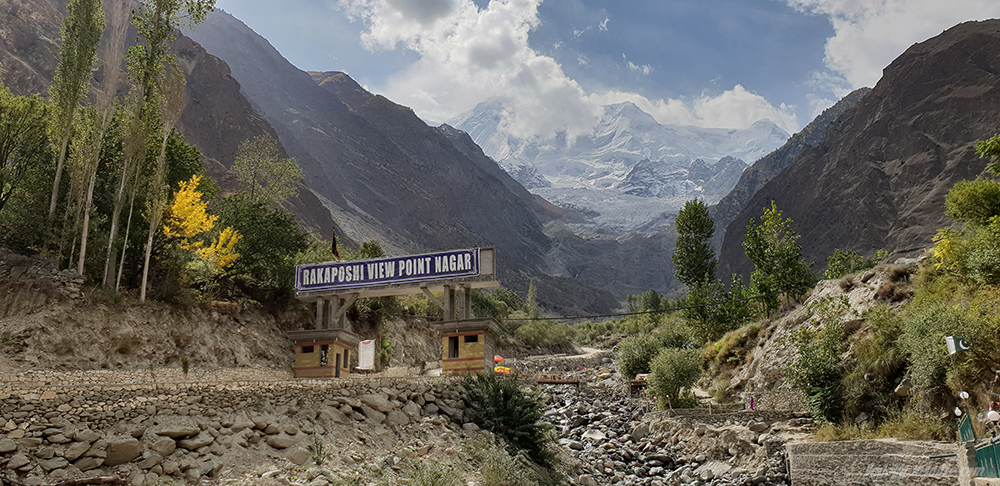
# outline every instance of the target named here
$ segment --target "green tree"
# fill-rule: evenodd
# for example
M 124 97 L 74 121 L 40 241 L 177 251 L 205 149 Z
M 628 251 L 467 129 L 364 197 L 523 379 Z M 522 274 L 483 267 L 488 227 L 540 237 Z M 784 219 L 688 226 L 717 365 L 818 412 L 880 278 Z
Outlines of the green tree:
M 96 187 L 98 170 L 102 156 L 106 136 L 112 125 L 116 108 L 116 94 L 122 75 L 122 63 L 125 52 L 125 41 L 130 13 L 125 2 L 110 2 L 106 11 L 107 19 L 105 33 L 106 38 L 101 58 L 102 80 L 96 91 L 95 106 L 84 118 L 85 122 L 80 130 L 76 131 L 74 143 L 79 146 L 72 152 L 77 159 L 75 166 L 76 170 L 69 174 L 79 188 L 78 197 L 74 202 L 77 212 L 82 218 L 80 237 L 80 247 L 77 265 L 78 274 L 85 275 L 85 266 L 90 229 L 91 212 L 94 205 L 94 192 Z
M 545 424 L 539 423 L 543 410 L 543 403 L 538 392 L 528 394 L 522 391 L 516 375 L 505 375 L 489 373 L 471 375 L 465 378 L 463 384 L 466 393 L 465 400 L 466 405 L 465 417 L 480 427 L 504 438 L 514 451 L 525 451 L 530 459 L 544 466 L 550 465 L 556 457 L 546 446 L 552 441 Z
M 977 141 L 977 153 L 982 157 L 989 157 L 994 159 L 993 161 L 989 163 L 985 169 L 987 173 L 997 176 L 1000 176 L 1000 161 L 996 160 L 996 159 L 1000 159 L 1000 134 L 998 134 L 989 139 Z
M 232 169 L 243 188 L 241 192 L 252 201 L 272 204 L 281 202 L 297 194 L 297 185 L 302 179 L 302 173 L 293 158 L 281 158 L 278 142 L 270 136 L 262 135 L 246 140 L 240 144 Z
M 653 359 L 650 365 L 649 388 L 661 405 L 668 404 L 672 406 L 694 406 L 696 400 L 690 392 L 691 387 L 701 374 L 701 350 L 693 349 L 663 348 Z
M 802 390 L 816 418 L 837 422 L 841 415 L 840 383 L 844 370 L 841 364 L 841 355 L 846 347 L 844 330 L 836 319 L 827 319 L 820 329 L 802 327 L 791 335 L 790 339 L 795 348 L 795 360 L 786 368 L 786 374 L 794 385 Z
M 127 197 L 130 210 L 126 226 L 122 256 L 123 262 L 127 245 L 136 195 L 139 189 L 141 169 L 147 155 L 149 137 L 159 123 L 157 100 L 157 95 L 165 74 L 165 66 L 169 63 L 170 49 L 179 27 L 183 25 L 191 27 L 203 21 L 214 8 L 215 0 L 142 0 L 134 13 L 133 23 L 136 27 L 141 41 L 131 48 L 128 53 L 130 79 L 132 86 L 129 96 L 128 127 L 126 131 L 120 181 L 115 192 L 103 286 L 110 286 L 115 264 L 115 247 L 120 223 L 119 219 Z M 118 265 L 116 288 L 121 280 L 122 265 Z
M 747 232 L 743 245 L 746 255 L 756 267 L 751 277 L 752 284 L 758 293 L 770 295 L 777 292 L 792 297 L 802 296 L 814 280 L 810 272 L 811 263 L 806 262 L 801 255 L 801 249 L 797 242 L 799 237 L 791 227 L 792 219 L 784 219 L 773 200 L 770 208 L 765 208 L 759 226 L 752 220 L 746 228 Z M 777 299 L 767 301 L 766 307 L 769 312 L 775 310 Z
M 59 60 L 54 79 L 49 91 L 54 119 L 53 128 L 55 138 L 58 144 L 58 155 L 55 176 L 52 189 L 48 216 L 51 224 L 56 209 L 62 173 L 72 132 L 73 123 L 77 109 L 87 92 L 91 77 L 97 49 L 105 24 L 100 0 L 71 0 L 67 7 L 67 13 L 61 25 L 61 43 L 59 53 Z
M 989 179 L 980 178 L 972 181 L 966 180 L 957 182 L 946 196 L 946 208 L 945 215 L 959 222 L 977 225 L 986 225 L 991 218 L 1000 214 L 1000 182 Z
M 271 207 L 262 202 L 254 202 L 239 194 L 223 199 L 219 212 L 219 226 L 231 226 L 243 236 L 234 249 L 241 256 L 229 270 L 229 274 L 245 280 L 253 287 L 265 291 L 277 291 L 283 295 L 293 291 L 295 256 L 308 248 L 308 235 L 299 228 L 293 215 L 282 209 Z
M 714 277 L 717 262 L 714 249 L 710 246 L 709 241 L 714 233 L 714 223 L 709 214 L 707 205 L 702 201 L 695 199 L 686 203 L 675 220 L 675 225 L 678 236 L 673 256 L 674 274 L 676 279 L 690 287 Z
M 6 86 L 0 84 L 0 212 L 11 197 L 17 194 L 30 171 L 51 160 L 48 133 L 48 108 L 39 96 L 33 95 L 28 97 L 14 96 Z

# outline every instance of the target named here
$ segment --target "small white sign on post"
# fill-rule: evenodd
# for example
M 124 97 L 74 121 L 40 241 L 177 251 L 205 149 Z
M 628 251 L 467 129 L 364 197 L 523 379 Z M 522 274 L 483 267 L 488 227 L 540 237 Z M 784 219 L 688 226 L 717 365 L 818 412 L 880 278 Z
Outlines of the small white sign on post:
M 375 343 L 374 340 L 364 340 L 359 343 L 359 364 L 358 369 L 365 370 L 370 370 L 374 368 Z

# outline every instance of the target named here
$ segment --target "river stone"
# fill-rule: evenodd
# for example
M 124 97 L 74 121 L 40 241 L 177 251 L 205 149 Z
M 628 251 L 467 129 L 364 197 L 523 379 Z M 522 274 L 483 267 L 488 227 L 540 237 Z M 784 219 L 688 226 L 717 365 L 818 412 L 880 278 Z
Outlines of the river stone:
M 631 433 L 630 437 L 633 442 L 637 443 L 649 435 L 649 426 L 644 423 L 635 427 Z
M 367 419 L 375 424 L 380 424 L 384 421 L 386 416 L 382 413 L 377 410 L 371 408 L 363 405 L 361 409 L 363 414 Z
M 90 444 L 85 442 L 76 442 L 67 447 L 62 456 L 71 461 L 75 460 L 80 457 L 90 448 Z
M 29 465 L 30 461 L 27 456 L 23 453 L 17 453 L 7 462 L 6 467 L 8 469 L 17 469 Z
M 318 413 L 318 420 L 329 423 L 348 424 L 352 423 L 351 419 L 341 411 L 335 408 L 325 408 Z
M 174 440 L 166 437 L 161 437 L 153 441 L 149 444 L 149 448 L 155 452 L 164 456 L 167 456 L 171 454 L 176 450 L 177 444 Z
M 92 443 L 100 438 L 99 434 L 89 429 L 82 429 L 73 434 L 73 439 L 78 442 Z
M 303 466 L 312 458 L 312 454 L 307 450 L 303 448 L 298 447 L 286 456 L 290 462 L 298 466 Z
M 5 439 L 0 440 L 0 454 L 12 452 L 17 449 L 17 445 L 15 441 L 6 437 Z
M 178 447 L 192 451 L 211 444 L 215 440 L 209 433 L 200 433 L 194 438 L 182 440 L 177 442 L 177 447 Z
M 385 420 L 386 425 L 405 425 L 409 423 L 409 419 L 406 414 L 400 411 L 396 410 L 392 410 L 386 415 Z
M 82 471 L 86 471 L 100 467 L 103 463 L 104 460 L 102 458 L 90 457 L 86 457 L 74 463 L 74 466 Z
M 245 413 L 241 412 L 235 415 L 232 425 L 231 423 L 231 428 L 234 432 L 238 432 L 245 429 L 249 429 L 254 428 L 255 425 L 253 421 L 249 419 Z
M 110 466 L 114 466 L 130 462 L 141 455 L 142 449 L 141 445 L 138 440 L 131 438 L 109 438 L 107 446 L 105 450 L 107 454 L 105 458 L 104 464 Z
M 146 457 L 136 465 L 139 469 L 148 470 L 159 464 L 163 461 L 163 456 L 157 453 L 153 452 L 154 453 L 147 453 Z
M 265 442 L 270 446 L 277 449 L 286 449 L 293 446 L 295 444 L 295 440 L 293 437 L 283 434 L 268 436 Z
M 403 413 L 405 413 L 410 419 L 415 420 L 419 420 L 421 415 L 421 409 L 419 405 L 413 401 L 408 401 L 402 408 Z
M 201 430 L 197 425 L 181 424 L 182 425 L 165 426 L 161 427 L 153 432 L 157 435 L 164 436 L 173 439 L 185 439 L 199 434 Z
M 47 472 L 51 471 L 54 469 L 60 469 L 65 467 L 69 465 L 69 462 L 65 458 L 61 457 L 56 457 L 49 459 L 39 459 L 38 464 Z
M 371 408 L 383 413 L 387 413 L 393 410 L 394 408 L 384 393 L 380 393 L 376 394 L 367 394 L 360 397 L 361 402 Z
M 594 429 L 590 429 L 583 434 L 581 438 L 588 439 L 598 441 L 604 440 L 607 436 L 602 431 Z

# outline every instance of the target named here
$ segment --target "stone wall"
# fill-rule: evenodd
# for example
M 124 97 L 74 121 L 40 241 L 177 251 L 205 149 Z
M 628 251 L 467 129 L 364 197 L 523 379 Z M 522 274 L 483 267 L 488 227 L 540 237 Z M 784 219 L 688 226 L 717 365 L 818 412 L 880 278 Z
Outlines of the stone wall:
M 886 440 L 847 441 L 814 443 L 792 443 L 786 445 L 788 466 L 793 486 L 884 485 L 916 484 L 925 485 L 959 485 L 959 469 L 956 456 L 931 460 L 929 456 L 955 454 L 959 452 L 959 446 L 955 444 L 935 442 Z
M 301 466 L 312 458 L 308 448 L 318 436 L 378 424 L 401 427 L 419 423 L 462 423 L 463 407 L 460 382 L 449 378 L 353 378 L 334 380 L 266 380 L 140 383 L 143 372 L 131 372 L 131 384 L 71 384 L 66 373 L 37 374 L 64 384 L 28 385 L 24 379 L 0 383 L 0 478 L 28 484 L 44 484 L 55 480 L 116 474 L 129 478 L 130 484 L 193 483 L 202 478 L 222 477 L 257 464 L 260 458 L 283 458 Z M 129 372 L 117 372 L 119 377 L 130 377 Z

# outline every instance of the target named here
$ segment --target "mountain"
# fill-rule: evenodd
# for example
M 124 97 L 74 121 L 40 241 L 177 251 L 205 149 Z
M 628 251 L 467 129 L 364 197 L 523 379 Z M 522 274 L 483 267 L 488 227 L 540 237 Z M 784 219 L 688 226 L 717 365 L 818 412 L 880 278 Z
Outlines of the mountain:
M 177 128 L 188 142 L 197 145 L 209 174 L 226 190 L 235 189 L 235 180 L 226 168 L 232 164 L 238 144 L 245 139 L 264 134 L 274 135 L 275 131 L 267 121 L 257 113 L 240 92 L 240 86 L 232 77 L 228 66 L 182 34 L 175 41 L 173 47 L 187 78 L 187 93 L 189 101 Z M 12 0 L 0 3 L 0 25 L 5 26 L 4 34 L 0 36 L 0 63 L 3 83 L 17 95 L 37 94 L 46 95 L 58 62 L 58 43 L 60 39 L 60 28 L 66 5 L 66 1 L 50 0 Z M 329 235 L 332 221 L 319 199 L 310 193 L 304 192 L 288 203 L 304 224 Z M 130 40 L 136 38 L 133 27 L 128 36 Z
M 519 176 L 522 167 L 533 167 L 548 183 L 541 182 L 536 178 L 529 180 L 517 179 L 530 188 L 554 186 L 561 187 L 583 186 L 604 189 L 620 183 L 636 163 L 647 160 L 667 166 L 688 166 L 696 159 L 717 160 L 729 156 L 745 160 L 756 160 L 779 146 L 788 138 L 788 134 L 769 120 L 761 120 L 744 130 L 714 129 L 660 124 L 650 115 L 631 102 L 606 105 L 592 135 L 581 137 L 569 145 L 564 138 L 553 141 L 523 140 L 508 134 L 505 123 L 508 115 L 503 101 L 494 99 L 482 103 L 450 124 L 467 132 L 484 150 L 512 175 Z
M 535 280 L 541 297 L 552 310 L 605 310 L 618 305 L 613 294 L 566 278 L 545 275 L 545 256 L 552 245 L 543 230 L 546 221 L 562 212 L 530 194 L 492 164 L 487 164 L 452 129 L 429 127 L 408 108 L 368 92 L 343 73 L 306 73 L 289 64 L 267 41 L 231 15 L 218 10 L 189 35 L 211 53 L 227 62 L 245 97 L 276 129 L 279 139 L 302 169 L 308 189 L 322 200 L 338 225 L 356 240 L 377 239 L 389 253 L 410 253 L 457 247 L 496 246 L 501 283 L 525 291 L 530 280 Z
M 860 88 L 850 93 L 832 106 L 824 111 L 800 131 L 793 135 L 779 148 L 758 160 L 749 168 L 743 171 L 735 185 L 719 202 L 709 208 L 710 214 L 714 221 L 716 230 L 712 242 L 714 248 L 721 248 L 727 226 L 745 209 L 752 196 L 767 183 L 792 163 L 805 148 L 817 146 L 826 135 L 826 129 L 835 119 L 855 106 L 872 89 L 868 88 Z
M 742 160 L 727 156 L 710 166 L 702 159 L 696 159 L 689 167 L 677 166 L 665 166 L 646 159 L 636 164 L 617 187 L 626 194 L 645 197 L 698 197 L 709 200 L 717 200 L 733 188 L 747 166 Z
M 976 178 L 988 162 L 975 154 L 975 142 L 1000 132 L 997 115 L 1000 111 L 1000 20 L 962 23 L 929 40 L 913 45 L 883 70 L 883 78 L 858 103 L 828 126 L 825 138 L 817 146 L 804 148 L 794 162 L 760 189 L 727 228 L 722 248 L 718 273 L 724 276 L 733 273 L 749 274 L 753 268 L 743 255 L 741 245 L 749 219 L 760 217 L 762 207 L 774 200 L 799 234 L 804 258 L 816 262 L 815 270 L 820 270 L 834 249 L 850 249 L 870 256 L 880 249 L 905 252 L 929 247 L 936 230 L 952 223 L 944 214 L 944 196 L 958 180 Z

